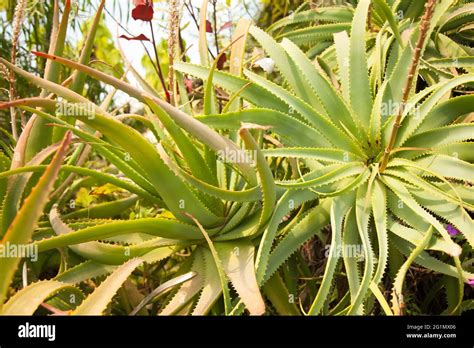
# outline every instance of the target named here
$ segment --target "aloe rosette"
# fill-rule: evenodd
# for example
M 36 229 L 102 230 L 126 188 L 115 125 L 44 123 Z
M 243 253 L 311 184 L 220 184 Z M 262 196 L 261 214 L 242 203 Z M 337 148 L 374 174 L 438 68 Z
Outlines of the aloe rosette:
M 34 76 L 1 58 L 0 63 L 45 91 L 38 97 L 2 103 L 0 108 L 18 107 L 33 115 L 19 140 L 11 167 L 7 170 L 9 160 L 2 161 L 1 182 L 9 182 L 3 193 L 1 243 L 13 239 L 37 248 L 40 254 L 60 254 L 60 272 L 51 280 L 32 283 L 8 299 L 8 291 L 19 262 L 1 264 L 9 273 L 1 282 L 3 313 L 32 314 L 44 300 L 72 314 L 105 314 L 117 292 L 128 301 L 126 313 L 147 314 L 150 299 L 139 292 L 131 276 L 134 271 L 142 274 L 150 267 L 165 274 L 157 295 L 170 288 L 172 293 L 162 300 L 159 314 L 206 314 L 220 306 L 223 314 L 263 314 L 268 308 L 265 297 L 278 313 L 297 315 L 303 311 L 291 299 L 297 285 L 290 274 L 308 274 L 305 262 L 296 261 L 296 251 L 315 235 L 329 245 L 323 276 L 311 292 L 307 314 L 371 314 L 376 300 L 386 315 L 403 313 L 405 276 L 412 263 L 443 275 L 449 302 L 448 313 L 458 313 L 469 305 L 463 298 L 464 285 L 474 278 L 464 261 L 473 247 L 472 154 L 473 127 L 466 116 L 474 110 L 471 95 L 452 91 L 469 89 L 474 78 L 467 69 L 470 57 L 460 58 L 465 68 L 454 71 L 431 61 L 430 39 L 465 19 L 463 9 L 453 13 L 451 1 L 442 1 L 409 28 L 409 22 L 396 23 L 384 1 L 374 1 L 380 27 L 378 33 L 365 30 L 371 1 L 361 0 L 356 8 L 341 7 L 296 13 L 269 28 L 271 35 L 243 20 L 238 23 L 230 49 L 230 74 L 216 69 L 220 56 L 210 65 L 204 24 L 200 26 L 200 65 L 178 62 L 174 64 L 181 105 L 170 105 L 140 78 L 141 89 L 88 66 L 94 34 L 104 3 L 100 6 L 79 63 L 62 57 L 61 44 L 48 53 L 34 52 L 39 57 L 48 59 L 50 68 L 43 77 Z M 67 201 L 83 181 L 86 177 L 89 185 L 109 183 L 129 193 L 125 198 L 65 214 Z M 247 36 L 252 36 L 276 64 L 278 84 L 244 67 Z M 311 20 L 331 23 L 308 28 L 330 41 L 324 50 L 302 51 L 301 35 L 290 34 L 293 27 Z M 109 102 L 117 89 L 144 104 L 144 115 L 112 115 Z M 204 80 L 203 115 L 193 115 L 182 80 L 185 74 Z M 100 106 L 81 96 L 86 75 L 112 86 L 113 90 Z M 110 220 L 137 202 L 152 208 L 152 217 Z M 79 288 L 78 283 L 110 275 L 87 297 Z M 84 163 L 92 152 L 108 163 L 105 170 L 90 169 Z M 67 87 L 60 83 L 57 72 L 63 66 L 73 70 L 73 83 Z M 216 86 L 230 93 L 228 102 L 218 114 Z M 125 123 L 128 118 L 142 123 L 151 133 L 154 141 Z M 333 284 L 342 271 L 348 283 L 348 291 L 340 294 Z M 55 115 L 59 97 L 74 108 L 66 115 Z M 37 199 L 39 189 L 26 193 L 35 180 L 49 188 Z M 26 223 L 17 219 L 30 204 L 36 207 Z M 383 278 L 391 283 L 391 306 L 384 296 Z M 64 37 L 67 21 L 67 6 L 57 34 Z M 81 300 L 70 304 L 60 300 L 63 294 L 73 294 Z M 24 310 L 19 310 L 34 292 L 42 294 Z M 362 260 L 349 252 L 354 245 L 362 246 Z M 426 79 L 426 88 L 416 88 L 418 75 Z M 203 2 L 200 21 L 205 24 L 207 0 Z M 447 230 L 447 224 L 461 233 L 454 239 Z M 58 172 L 62 179 L 48 201 Z M 49 137 L 38 137 L 50 125 Z M 67 156 L 67 146 L 75 149 Z M 67 133 L 65 142 L 56 143 Z M 40 180 L 34 173 L 44 173 Z
M 388 59 L 382 55 L 375 61 L 368 59 L 367 44 L 372 34 L 365 31 L 370 1 L 360 1 L 353 15 L 350 33 L 343 31 L 334 34 L 334 69 L 317 68 L 300 48 L 287 37 L 279 42 L 257 27 L 250 27 L 250 33 L 274 62 L 282 82 L 277 84 L 249 70 L 244 71 L 245 78 L 230 75 L 223 72 L 215 73 L 213 82 L 231 93 L 236 93 L 256 107 L 232 113 L 197 117 L 200 121 L 217 129 L 235 129 L 240 122 L 252 122 L 270 127 L 284 146 L 263 150 L 265 157 L 296 159 L 308 169 L 299 179 L 278 181 L 276 185 L 296 196 L 308 190 L 319 198 L 320 204 L 292 226 L 267 257 L 275 238 L 275 228 L 268 228 L 264 233 L 257 265 L 257 277 L 264 281 L 294 252 L 322 226 L 330 223 L 332 240 L 330 254 L 336 258 L 328 260 L 322 283 L 309 311 L 312 315 L 322 312 L 331 288 L 341 251 L 350 292 L 341 313 L 362 314 L 368 297 L 375 296 L 386 314 L 400 313 L 403 307 L 402 285 L 406 269 L 413 262 L 432 270 L 457 279 L 456 304 L 453 308 L 457 311 L 462 307 L 463 289 L 473 274 L 461 268 L 460 256 L 471 254 L 474 241 L 472 220 L 469 214 L 472 209 L 472 149 L 473 127 L 466 116 L 474 110 L 471 95 L 454 96 L 453 89 L 471 85 L 474 75 L 467 73 L 445 78 L 420 90 L 414 88 L 413 77 L 418 75 L 426 47 L 438 23 L 444 19 L 452 1 L 439 3 L 428 16 L 413 25 L 415 29 L 402 41 L 400 50 Z M 400 268 L 393 284 L 391 307 L 384 298 L 379 287 L 386 271 L 389 252 L 410 255 L 410 263 Z M 203 79 L 207 74 L 207 68 L 180 62 L 175 69 Z M 463 254 L 461 246 L 454 241 L 446 230 L 446 221 L 457 228 L 465 238 L 467 249 Z M 362 244 L 364 265 L 361 270 L 356 259 L 344 252 L 353 244 Z M 377 68 L 383 73 L 380 82 L 374 86 L 370 75 Z M 393 110 L 390 105 L 402 105 Z M 430 239 L 423 239 L 430 232 Z
M 180 289 L 171 296 L 164 311 L 177 312 L 188 306 L 188 311 L 198 315 L 207 313 L 223 291 L 227 314 L 238 303 L 232 303 L 228 286 L 229 280 L 240 299 L 239 311 L 246 307 L 251 314 L 263 314 L 265 307 L 253 270 L 254 246 L 250 239 L 261 233 L 271 214 L 277 194 L 270 170 L 251 132 L 252 125 L 243 126 L 238 135 L 242 141 L 244 149 L 187 114 L 156 97 L 119 80 L 81 64 L 87 62 L 90 51 L 84 54 L 83 62 L 76 63 L 51 55 L 43 55 L 51 60 L 51 65 L 58 69 L 60 64 L 73 64 L 74 74 L 82 79 L 87 74 L 126 92 L 146 105 L 148 110 L 145 116 L 134 115 L 150 129 L 158 145 L 149 142 L 144 135 L 113 117 L 107 110 L 109 98 L 101 105 L 92 104 L 79 93 L 83 86 L 64 87 L 46 73 L 45 78 L 32 75 L 1 59 L 3 64 L 45 90 L 63 99 L 62 103 L 71 106 L 67 115 L 56 115 L 58 99 L 43 96 L 1 104 L 4 107 L 17 106 L 35 115 L 28 128 L 54 124 L 60 133 L 68 129 L 80 143 L 65 164 L 58 167 L 57 171 L 89 177 L 96 183 L 110 183 L 131 193 L 131 197 L 114 202 L 99 204 L 89 209 L 61 216 L 61 210 L 66 203 L 61 196 L 47 206 L 49 219 L 40 222 L 41 230 L 32 235 L 33 241 L 30 245 L 42 253 L 57 249 L 71 251 L 86 262 L 70 267 L 68 253 L 61 253 L 64 267 L 56 277 L 51 289 L 56 289 L 57 282 L 79 282 L 115 271 L 105 282 L 110 281 L 113 286 L 102 285 L 77 308 L 69 308 L 74 314 L 100 314 L 134 269 L 144 261 L 150 265 L 166 259 L 183 249 L 192 251 L 190 261 L 179 268 L 178 274 L 191 270 L 198 274 L 188 284 L 193 290 Z M 57 146 L 51 145 L 27 161 L 23 155 L 23 165 L 18 164 L 1 174 L 1 178 L 15 181 L 22 185 L 11 185 L 4 198 L 2 226 L 12 225 L 21 228 L 15 220 L 11 221 L 21 202 L 27 182 L 32 178 L 31 173 L 47 171 L 46 162 Z M 157 216 L 133 220 L 77 219 L 87 216 L 113 217 L 138 200 L 159 208 Z M 92 149 L 128 177 L 126 181 L 106 172 L 93 170 L 81 165 L 81 157 L 86 156 Z M 89 35 L 91 42 L 103 7 L 103 1 Z M 31 133 L 25 132 L 21 144 L 32 144 Z M 85 303 L 97 293 L 98 305 L 94 306 L 92 298 L 90 309 Z M 174 303 L 171 298 L 179 298 L 180 302 Z M 217 160 L 220 153 L 224 158 Z M 17 151 L 25 150 L 18 146 Z

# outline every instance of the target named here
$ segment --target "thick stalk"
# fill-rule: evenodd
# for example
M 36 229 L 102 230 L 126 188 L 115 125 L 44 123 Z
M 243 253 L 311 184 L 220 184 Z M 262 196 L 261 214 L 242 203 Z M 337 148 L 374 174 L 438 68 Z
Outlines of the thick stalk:
M 12 36 L 12 42 L 11 57 L 10 61 L 12 64 L 16 64 L 17 53 L 17 49 L 19 44 L 19 38 L 27 4 L 27 0 L 19 0 L 15 8 L 13 23 Z M 17 117 L 16 108 L 10 108 L 11 116 L 11 121 L 12 135 L 16 142 L 18 140 L 17 121 Z M 15 81 L 16 81 L 14 72 L 10 70 L 9 81 L 9 97 L 12 102 L 15 98 Z M 22 115 L 22 126 L 25 127 L 25 121 Z
M 171 99 L 172 105 L 177 106 L 177 90 L 175 81 L 174 70 L 173 66 L 177 48 L 178 48 L 179 36 L 179 20 L 180 16 L 181 0 L 169 0 L 169 27 L 168 50 L 169 60 L 168 83 L 169 89 L 171 92 Z
M 402 99 L 392 130 L 389 142 L 385 150 L 381 161 L 380 172 L 385 170 L 397 136 L 405 106 L 408 99 L 420 58 L 425 39 L 429 28 L 430 22 L 436 2 L 436 0 L 428 0 L 425 5 L 425 12 L 422 18 L 419 37 L 417 42 L 412 60 L 409 69 L 408 78 L 403 90 Z

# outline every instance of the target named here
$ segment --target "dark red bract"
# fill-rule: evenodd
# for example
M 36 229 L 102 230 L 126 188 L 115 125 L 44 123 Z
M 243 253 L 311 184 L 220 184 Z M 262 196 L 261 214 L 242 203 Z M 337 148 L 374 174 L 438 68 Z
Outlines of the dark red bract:
M 128 40 L 146 41 L 150 41 L 144 34 L 140 34 L 140 35 L 132 37 L 131 37 L 124 35 L 120 35 L 119 38 L 122 38 Z
M 153 11 L 153 6 L 151 2 L 138 0 L 134 1 L 135 7 L 132 11 L 132 18 L 135 20 L 150 21 L 153 19 L 154 9 Z
M 212 33 L 213 31 L 212 25 L 210 21 L 208 20 L 206 20 L 206 32 L 208 33 Z
M 216 66 L 218 70 L 222 70 L 226 61 L 227 61 L 227 57 L 225 53 L 223 53 L 219 58 Z

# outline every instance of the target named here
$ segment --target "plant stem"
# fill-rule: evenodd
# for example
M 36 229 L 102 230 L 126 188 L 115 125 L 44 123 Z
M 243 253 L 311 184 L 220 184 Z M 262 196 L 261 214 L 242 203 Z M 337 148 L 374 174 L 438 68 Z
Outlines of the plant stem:
M 218 26 L 217 19 L 217 11 L 216 7 L 217 3 L 217 0 L 213 0 L 212 2 L 213 10 L 213 19 L 214 25 L 213 32 L 215 43 L 216 52 L 216 56 L 215 60 L 220 58 L 220 54 L 218 36 L 218 31 L 217 24 Z M 220 100 L 216 100 L 218 101 L 219 114 L 222 110 L 222 103 Z
M 104 7 L 104 11 L 108 14 L 115 23 L 129 35 L 132 36 L 136 36 L 136 35 L 132 33 L 125 27 L 108 11 L 106 7 Z M 153 60 L 149 51 L 143 41 L 140 41 L 140 43 L 144 49 L 146 54 L 149 58 L 152 63 L 152 65 L 157 74 L 159 74 L 159 72 L 156 66 L 156 64 L 153 64 Z
M 217 22 L 217 13 L 216 6 L 217 0 L 213 0 L 215 1 L 212 1 L 213 11 L 214 33 L 214 35 L 216 50 L 216 58 L 218 54 L 219 55 L 220 51 L 219 53 L 218 33 Z
M 173 66 L 177 48 L 179 40 L 179 26 L 180 10 L 181 4 L 180 0 L 168 0 L 169 8 L 169 13 L 168 28 L 169 32 L 168 45 L 169 67 L 168 76 L 168 83 L 169 89 L 172 93 L 172 105 L 177 106 L 177 91 L 176 86 Z
M 158 52 L 156 47 L 156 43 L 154 33 L 152 22 L 150 20 L 150 27 L 152 38 L 153 47 L 155 55 L 156 63 L 158 70 L 158 75 L 163 89 L 165 93 L 167 102 L 170 103 L 170 95 L 168 89 L 164 80 L 160 62 L 159 59 Z
M 390 155 L 393 149 L 404 110 L 406 102 L 407 102 L 419 62 L 421 53 L 430 23 L 430 20 L 432 16 L 436 2 L 436 0 L 428 0 L 425 6 L 425 12 L 421 21 L 420 33 L 409 69 L 408 78 L 403 90 L 402 99 L 392 130 L 389 142 L 385 150 L 381 161 L 380 172 L 382 172 L 386 169 Z
M 194 9 L 191 3 L 188 4 L 185 0 L 184 5 L 194 22 L 197 28 L 197 29 L 199 33 L 200 27 L 198 21 L 194 12 Z M 216 58 L 208 46 L 208 51 L 212 58 L 213 59 L 215 59 Z
M 12 45 L 10 61 L 12 64 L 16 65 L 17 51 L 19 43 L 19 39 L 21 31 L 21 26 L 23 22 L 25 14 L 27 4 L 27 0 L 20 0 L 15 7 L 13 22 L 12 35 Z M 16 108 L 10 108 L 11 116 L 12 137 L 16 140 L 14 141 L 18 140 L 17 123 L 17 117 Z M 15 98 L 15 83 L 16 81 L 14 72 L 10 69 L 9 82 L 9 97 L 12 102 Z M 24 116 L 21 116 L 22 126 L 26 125 L 25 124 Z

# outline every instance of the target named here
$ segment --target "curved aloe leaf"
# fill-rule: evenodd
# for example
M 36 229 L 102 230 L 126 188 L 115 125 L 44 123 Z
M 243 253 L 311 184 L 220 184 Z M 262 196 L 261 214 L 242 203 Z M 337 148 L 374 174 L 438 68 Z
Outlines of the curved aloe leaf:
M 118 268 L 97 287 L 92 294 L 87 297 L 72 313 L 72 315 L 102 315 L 115 294 L 131 274 L 143 261 L 140 259 L 132 259 Z
M 47 280 L 30 284 L 26 287 L 19 291 L 12 297 L 9 300 L 3 307 L 0 313 L 2 315 L 32 315 L 41 304 L 49 297 L 60 291 L 68 288 L 72 288 L 72 285 L 54 280 Z
M 43 209 L 48 201 L 48 194 L 52 191 L 54 183 L 71 141 L 72 134 L 67 132 L 56 154 L 48 167 L 20 209 L 1 241 L 2 246 L 7 243 L 19 246 L 29 242 L 38 220 L 43 213 Z M 5 300 L 8 289 L 21 258 L 0 258 L 0 269 L 2 276 L 0 280 L 0 310 Z

